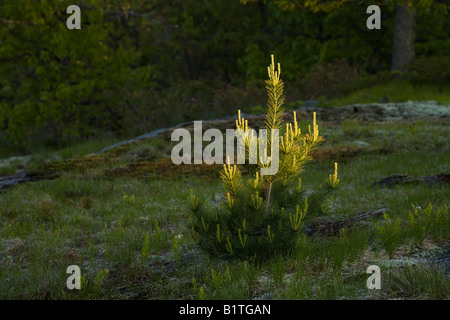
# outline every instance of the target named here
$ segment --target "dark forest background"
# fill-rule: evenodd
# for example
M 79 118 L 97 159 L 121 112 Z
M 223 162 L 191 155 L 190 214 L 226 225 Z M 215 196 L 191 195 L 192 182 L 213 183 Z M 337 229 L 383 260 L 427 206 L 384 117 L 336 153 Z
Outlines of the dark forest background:
M 136 135 L 189 120 L 218 118 L 236 113 L 238 108 L 247 113 L 264 104 L 266 99 L 264 84 L 271 53 L 282 65 L 282 77 L 286 84 L 288 108 L 300 106 L 302 101 L 313 99 L 326 100 L 400 77 L 410 82 L 440 85 L 450 83 L 450 21 L 445 1 L 410 1 L 414 6 L 414 26 L 399 31 L 414 34 L 414 59 L 401 68 L 392 68 L 395 26 L 401 18 L 395 16 L 400 1 L 253 1 L 225 0 L 55 1 L 2 0 L 0 4 L 0 143 L 28 146 L 40 143 L 61 146 L 81 140 L 97 138 L 106 133 L 121 137 Z M 68 30 L 66 9 L 71 3 L 81 7 L 81 30 Z M 381 9 L 381 30 L 367 30 L 368 4 L 379 4 Z

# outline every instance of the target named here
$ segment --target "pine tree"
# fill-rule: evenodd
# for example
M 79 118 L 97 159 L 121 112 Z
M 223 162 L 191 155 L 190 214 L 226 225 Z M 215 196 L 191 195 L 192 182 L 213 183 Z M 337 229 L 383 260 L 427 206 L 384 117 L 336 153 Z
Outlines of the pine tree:
M 195 195 L 191 194 L 190 203 L 190 210 L 192 214 L 192 233 L 195 240 L 203 249 L 212 254 L 223 258 L 262 259 L 292 251 L 304 236 L 304 219 L 311 206 L 316 215 L 322 212 L 321 204 L 330 190 L 338 186 L 337 163 L 335 167 L 335 173 L 329 176 L 329 180 L 308 198 L 304 194 L 300 175 L 306 163 L 312 160 L 311 153 L 324 139 L 320 136 L 315 112 L 312 125 L 307 132 L 302 132 L 299 126 L 294 112 L 294 122 L 283 125 L 284 84 L 280 77 L 281 69 L 279 63 L 276 70 L 273 55 L 266 82 L 268 98 L 265 128 L 268 132 L 267 137 L 257 137 L 248 125 L 248 121 L 241 117 L 239 110 L 235 133 L 243 141 L 248 176 L 244 177 L 237 165 L 231 165 L 229 158 L 221 173 L 221 177 L 226 193 L 226 197 L 219 207 L 211 209 Z M 260 175 L 261 169 L 269 167 L 276 159 L 266 156 L 279 144 L 278 160 L 279 164 L 278 172 L 272 175 Z M 267 150 L 261 150 L 259 142 L 265 142 Z M 282 131 L 279 136 L 270 134 L 274 130 Z M 256 145 L 260 147 L 257 153 L 251 145 Z M 250 164 L 252 158 L 257 160 L 255 164 Z

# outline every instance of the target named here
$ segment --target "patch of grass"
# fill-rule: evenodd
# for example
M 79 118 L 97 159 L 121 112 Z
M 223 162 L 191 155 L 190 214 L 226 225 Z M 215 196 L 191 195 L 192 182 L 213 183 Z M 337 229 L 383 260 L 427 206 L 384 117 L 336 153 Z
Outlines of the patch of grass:
M 382 285 L 384 287 L 383 290 L 390 298 L 417 299 L 436 299 L 438 300 L 450 298 L 450 278 L 446 276 L 442 268 L 435 268 L 428 266 L 423 266 L 414 265 L 410 266 L 406 266 L 399 269 L 395 269 L 385 273 L 386 275 Z
M 389 218 L 389 216 L 386 212 L 384 215 L 384 221 L 377 224 L 377 232 L 381 240 L 381 244 L 386 250 L 390 258 L 392 258 L 395 248 L 399 246 L 401 242 L 402 238 L 400 223 L 398 216 L 395 220 L 393 218 Z
M 347 119 L 343 121 L 341 125 L 344 136 L 346 136 L 358 138 L 365 138 L 369 137 L 373 134 L 373 130 L 372 126 L 367 124 L 362 125 L 357 121 L 359 120 L 353 120 Z
M 371 103 L 378 102 L 380 98 L 389 97 L 390 102 L 422 101 L 433 100 L 441 104 L 446 105 L 450 105 L 450 87 L 446 85 L 439 86 L 426 84 L 413 84 L 406 80 L 391 80 L 393 81 L 357 90 L 343 97 L 335 98 L 328 104 L 331 106 L 339 106 L 360 103 Z
M 0 278 L 2 299 L 347 299 L 382 298 L 448 298 L 448 279 L 432 268 L 407 269 L 403 268 L 382 269 L 382 290 L 377 294 L 366 289 L 366 266 L 392 260 L 384 254 L 383 235 L 377 232 L 377 222 L 383 223 L 383 219 L 370 219 L 335 236 L 304 237 L 291 255 L 260 264 L 243 261 L 226 261 L 212 258 L 199 251 L 192 238 L 186 205 L 191 188 L 213 206 L 224 196 L 218 174 L 209 168 L 170 165 L 168 157 L 169 146 L 162 141 L 147 139 L 96 157 L 48 164 L 47 169 L 58 169 L 54 180 L 39 180 L 9 188 L 0 192 Z M 445 121 L 430 122 L 365 124 L 361 122 L 348 124 L 348 131 L 339 126 L 322 127 L 328 138 L 316 155 L 320 161 L 310 162 L 302 176 L 303 184 L 315 187 L 327 179 L 335 159 L 339 161 L 340 188 L 336 189 L 324 216 L 305 218 L 329 220 L 352 217 L 360 212 L 389 207 L 389 219 L 399 220 L 401 230 L 398 241 L 392 248 L 392 257 L 397 260 L 406 259 L 410 251 L 424 250 L 427 242 L 450 243 L 450 232 L 448 206 L 449 185 L 397 185 L 391 188 L 370 188 L 371 184 L 389 175 L 404 173 L 416 178 L 448 171 L 450 125 Z M 65 288 L 67 266 L 78 265 L 84 278 L 82 291 L 72 291 Z M 368 146 L 350 148 L 354 140 L 363 140 Z M 118 168 L 124 168 L 122 174 L 106 175 Z M 406 253 L 400 254 L 402 246 L 408 246 Z
M 2 147 L 0 150 L 0 176 L 8 175 L 17 173 L 26 169 L 35 169 L 44 165 L 49 162 L 57 160 L 63 160 L 82 157 L 98 151 L 105 147 L 113 144 L 117 142 L 117 138 L 107 137 L 91 140 L 86 140 L 81 142 L 73 143 L 73 145 L 68 145 L 59 149 L 55 147 L 37 146 L 30 148 L 21 147 L 16 145 L 9 145 L 9 143 L 5 141 L 0 141 Z

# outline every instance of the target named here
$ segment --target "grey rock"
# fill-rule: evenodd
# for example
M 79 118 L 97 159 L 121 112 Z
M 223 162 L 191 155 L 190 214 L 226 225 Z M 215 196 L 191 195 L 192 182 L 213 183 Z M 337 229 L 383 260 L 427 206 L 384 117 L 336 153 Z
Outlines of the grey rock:
M 389 96 L 385 96 L 378 99 L 380 100 L 377 100 L 381 103 L 388 103 L 389 101 Z
M 319 103 L 318 100 L 308 100 L 304 101 L 302 108 L 303 107 L 304 108 L 312 107 L 316 107 L 318 104 Z
M 448 252 L 436 258 L 432 263 L 433 266 L 438 267 L 442 267 L 444 270 L 445 274 L 450 275 L 450 252 Z
M 353 141 L 350 143 L 356 146 L 363 147 L 370 147 L 370 144 L 366 142 L 358 140 L 354 141 Z
M 4 188 L 18 184 L 23 182 L 27 182 L 30 181 L 30 178 L 25 170 L 23 172 L 16 174 L 0 178 L 0 190 Z

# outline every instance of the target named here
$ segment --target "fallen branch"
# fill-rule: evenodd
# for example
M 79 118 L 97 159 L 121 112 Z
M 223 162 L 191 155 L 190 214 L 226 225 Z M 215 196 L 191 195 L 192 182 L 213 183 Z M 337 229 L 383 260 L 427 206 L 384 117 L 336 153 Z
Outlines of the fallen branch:
M 384 178 L 381 180 L 372 184 L 371 186 L 372 188 L 377 187 L 387 187 L 389 188 L 395 185 L 402 184 L 421 183 L 425 183 L 430 186 L 437 184 L 446 183 L 450 183 L 450 174 L 446 173 L 442 173 L 437 175 L 431 176 L 427 176 L 419 178 L 412 178 L 405 174 L 399 175 L 394 175 Z
M 390 212 L 388 208 L 383 208 L 376 210 L 367 212 L 363 212 L 359 214 L 354 217 L 346 219 L 341 219 L 333 221 L 318 221 L 310 223 L 306 227 L 307 233 L 310 237 L 314 234 L 319 234 L 338 235 L 341 229 L 346 228 L 352 227 L 364 220 L 375 217 L 379 216 L 386 212 Z
M 30 178 L 25 170 L 23 172 L 16 174 L 0 178 L 0 190 L 17 184 L 30 181 Z

